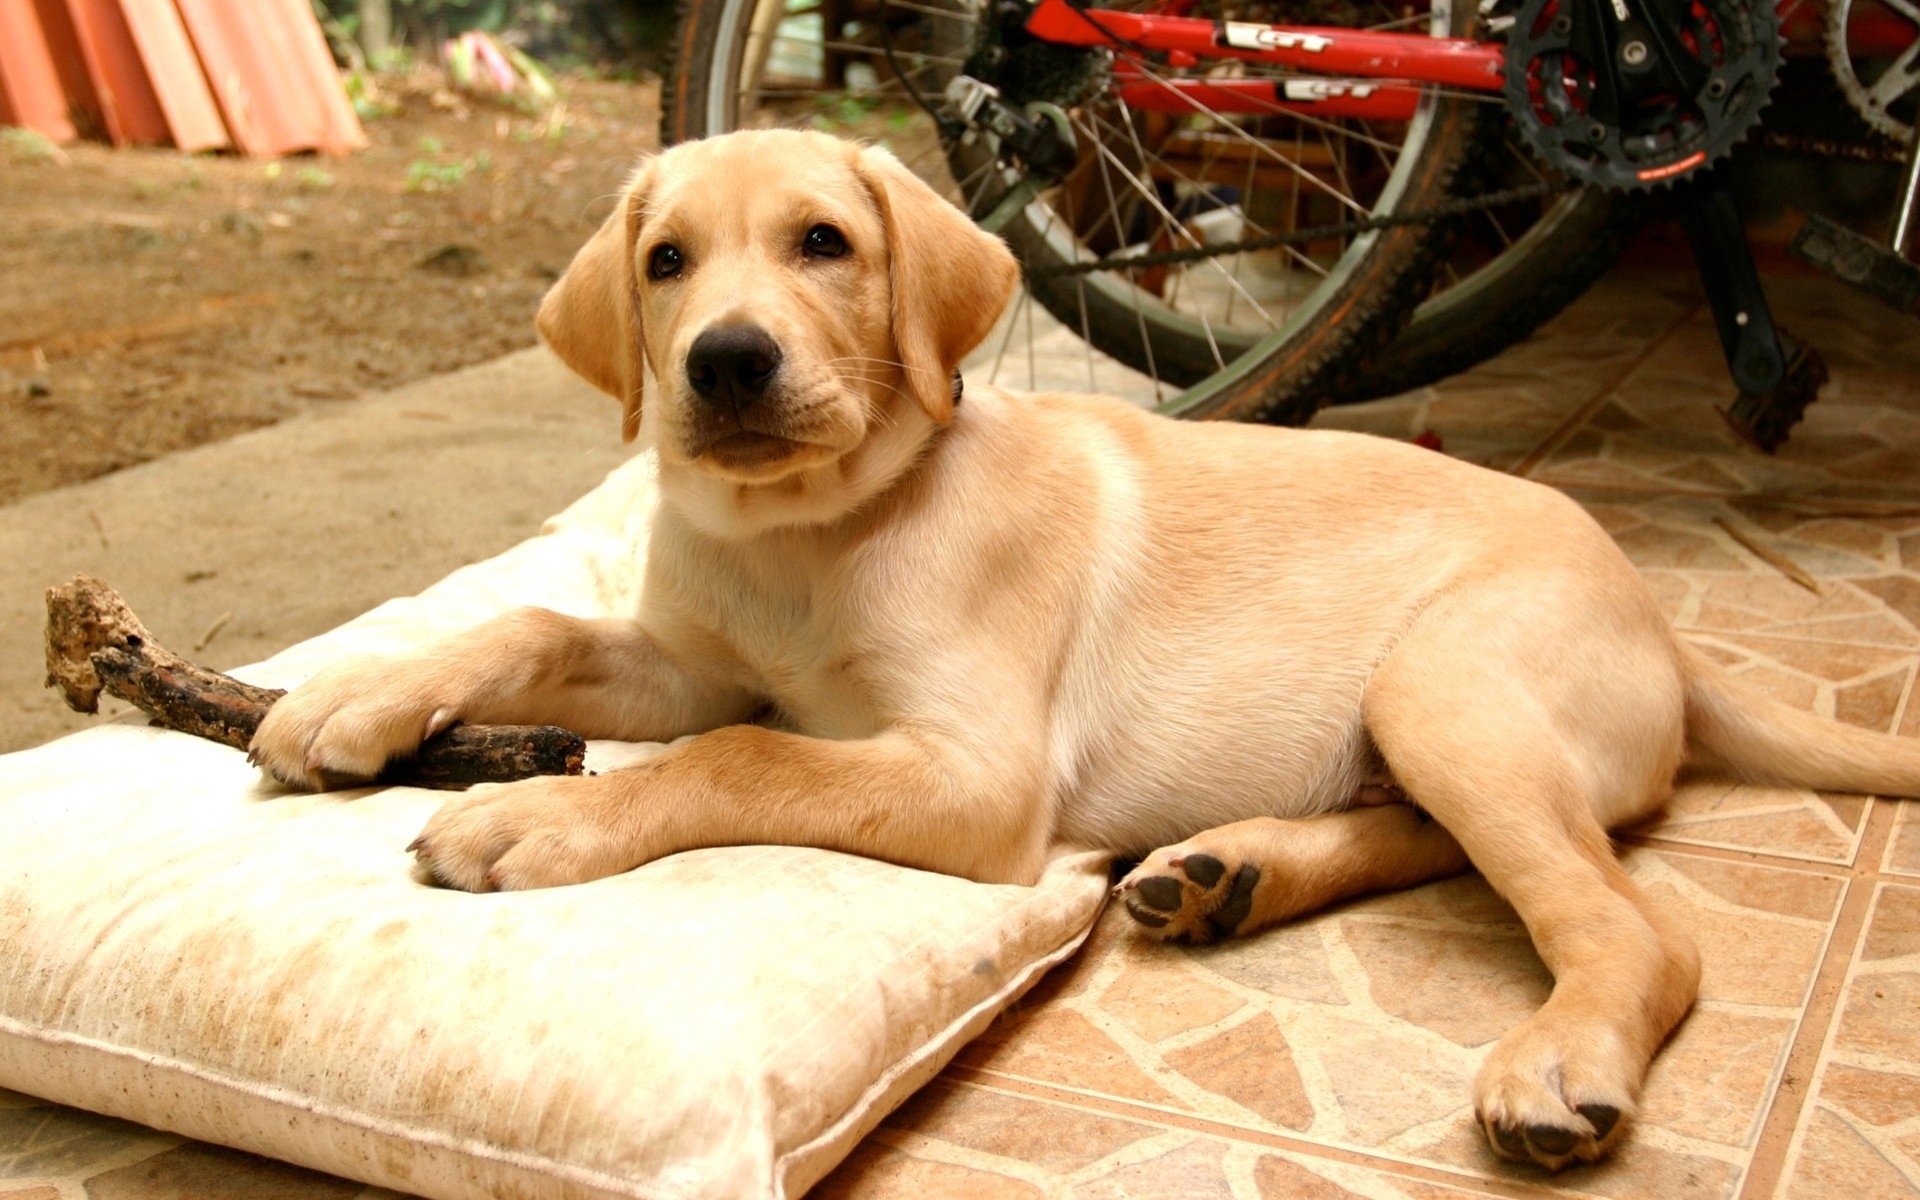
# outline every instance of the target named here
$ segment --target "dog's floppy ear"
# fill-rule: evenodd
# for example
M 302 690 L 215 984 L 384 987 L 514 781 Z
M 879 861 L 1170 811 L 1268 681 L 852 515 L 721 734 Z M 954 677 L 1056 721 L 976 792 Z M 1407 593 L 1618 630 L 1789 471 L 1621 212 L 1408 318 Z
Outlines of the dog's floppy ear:
M 629 442 L 639 434 L 645 361 L 634 267 L 634 239 L 644 194 L 641 189 L 647 169 L 643 166 L 623 193 L 620 202 L 542 300 L 535 323 L 541 337 L 571 370 L 623 403 L 622 439 Z
M 952 415 L 952 374 L 962 358 L 987 336 L 1001 313 L 1018 279 L 1018 266 L 1002 240 L 981 230 L 883 149 L 871 146 L 859 152 L 855 167 L 875 199 L 888 234 L 893 336 L 909 390 L 935 422 L 945 423 Z

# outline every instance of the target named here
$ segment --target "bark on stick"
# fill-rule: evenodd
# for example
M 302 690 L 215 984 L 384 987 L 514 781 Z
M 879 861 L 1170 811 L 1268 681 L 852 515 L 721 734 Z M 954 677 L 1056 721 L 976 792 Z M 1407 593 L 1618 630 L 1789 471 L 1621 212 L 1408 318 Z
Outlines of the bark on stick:
M 189 662 L 158 645 L 119 595 L 97 578 L 77 576 L 63 586 L 48 589 L 46 638 L 47 686 L 57 688 L 74 711 L 96 713 L 102 690 L 142 709 L 156 725 L 246 749 L 269 708 L 285 691 L 257 687 Z M 376 782 L 456 790 L 484 782 L 503 782 L 540 775 L 577 775 L 583 772 L 585 743 L 577 734 L 552 726 L 456 726 L 423 743 L 416 757 L 390 762 Z

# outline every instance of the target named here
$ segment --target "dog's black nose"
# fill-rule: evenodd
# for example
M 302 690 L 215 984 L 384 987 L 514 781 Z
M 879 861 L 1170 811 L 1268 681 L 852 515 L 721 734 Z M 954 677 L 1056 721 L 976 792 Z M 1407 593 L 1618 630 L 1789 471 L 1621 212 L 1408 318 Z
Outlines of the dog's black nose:
M 782 360 L 782 352 L 773 338 L 757 325 L 738 325 L 708 329 L 697 337 L 686 358 L 687 377 L 694 391 L 708 401 L 740 408 L 762 399 Z

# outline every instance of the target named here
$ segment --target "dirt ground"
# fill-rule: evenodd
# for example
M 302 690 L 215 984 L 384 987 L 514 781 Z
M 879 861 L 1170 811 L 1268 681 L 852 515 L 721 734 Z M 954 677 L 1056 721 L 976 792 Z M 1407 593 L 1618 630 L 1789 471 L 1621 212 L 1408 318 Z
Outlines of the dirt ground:
M 298 157 L 276 162 L 82 143 L 49 153 L 46 143 L 11 136 L 0 142 L 0 416 L 0 503 L 92 477 L 358 395 L 497 357 L 535 342 L 531 319 L 539 297 L 606 213 L 634 157 L 658 144 L 658 85 L 563 79 L 563 103 L 547 113 L 529 114 L 452 95 L 426 76 L 388 82 L 386 94 L 400 111 L 365 122 L 371 148 L 344 159 Z

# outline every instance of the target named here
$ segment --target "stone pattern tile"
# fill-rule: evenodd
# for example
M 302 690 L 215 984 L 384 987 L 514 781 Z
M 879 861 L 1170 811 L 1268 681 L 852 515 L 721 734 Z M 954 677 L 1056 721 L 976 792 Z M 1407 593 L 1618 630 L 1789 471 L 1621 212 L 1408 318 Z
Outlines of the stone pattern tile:
M 1281 1197 L 1437 1200 L 1468 1196 L 1725 1197 L 1920 1197 L 1920 805 L 1688 778 L 1663 817 L 1623 839 L 1631 872 L 1693 930 L 1707 957 L 1702 1002 L 1654 1065 L 1635 1132 L 1610 1162 L 1553 1177 L 1495 1161 L 1470 1123 L 1467 1084 L 1494 1041 L 1544 1000 L 1551 983 L 1511 910 L 1471 875 L 1347 906 L 1241 942 L 1193 950 L 1146 945 L 1110 912 L 1075 962 L 1055 972 L 866 1140 L 814 1194 L 843 1200 L 961 1197 Z M 1617 538 L 1689 645 L 1785 704 L 1867 728 L 1920 737 L 1920 341 L 1909 322 L 1820 279 L 1767 280 L 1780 319 L 1824 350 L 1834 379 L 1782 453 L 1769 459 L 1736 444 L 1712 408 L 1729 394 L 1710 320 L 1688 272 L 1619 272 L 1527 343 L 1438 387 L 1323 413 L 1317 424 L 1403 437 L 1433 432 L 1450 454 L 1567 488 Z M 0 1091 L 0 1200 L 387 1199 L 391 1194 Z M 1110 390 L 1150 404 L 1151 384 L 1107 359 L 1090 368 L 1076 338 L 1035 308 L 1014 305 L 967 372 L 1008 385 Z M 1804 1104 L 1781 1081 L 1794 1062 L 1811 1071 Z M 1816 978 L 1844 983 L 1837 1001 L 1822 1001 Z
M 1920 395 L 1911 382 L 1920 376 L 1920 344 L 1891 311 L 1869 312 L 1872 302 L 1847 294 L 1827 279 L 1790 276 L 1768 280 L 1769 298 L 1790 328 L 1820 348 L 1833 378 L 1780 455 L 1748 454 L 1714 409 L 1732 399 L 1711 317 L 1703 307 L 1692 311 L 1674 335 L 1657 345 L 1641 369 L 1612 391 L 1603 409 L 1531 474 L 1557 486 L 1732 495 L 1786 496 L 1825 503 L 1868 501 L 1901 503 L 1920 495 Z
M 810 1195 L 821 1200 L 855 1200 L 872 1195 L 969 1198 L 1071 1197 L 1077 1200 L 1135 1197 L 1301 1200 L 1462 1200 L 1475 1193 L 1429 1179 L 1407 1177 L 1353 1162 L 1301 1154 L 1205 1133 L 1139 1116 L 1118 1118 L 988 1085 L 940 1081 L 918 1093 Z
M 140 1126 L 61 1106 L 0 1088 L 0 1200 L 402 1200 L 398 1194 L 221 1147 L 202 1144 Z
M 1920 877 L 1920 802 L 1904 801 L 1899 804 L 1895 824 L 1890 837 L 1883 868 L 1884 872 L 1890 875 Z
M 1471 1117 L 1467 1084 L 1495 1041 L 1544 1002 L 1552 985 L 1515 914 L 1475 875 L 1367 900 L 1240 942 L 1191 950 L 1157 945 L 1134 936 L 1123 912 L 1110 911 L 1079 958 L 960 1054 L 958 1072 L 990 1083 L 1002 1079 L 1107 1101 L 1147 1123 L 1186 1116 L 1249 1139 L 1299 1139 L 1332 1150 L 1356 1152 L 1376 1170 L 1412 1165 L 1471 1181 L 1527 1183 L 1539 1173 L 1503 1165 L 1489 1153 Z M 1637 1134 L 1608 1166 L 1565 1173 L 1556 1183 L 1565 1195 L 1733 1195 L 1797 1024 L 1843 885 L 1827 876 L 1642 849 L 1629 852 L 1630 872 L 1656 901 L 1683 919 L 1707 954 L 1702 1002 L 1655 1066 Z M 903 1154 L 933 1153 L 942 1136 L 907 1112 L 892 1127 L 916 1135 L 894 1145 Z M 1090 1139 L 1047 1133 L 1038 1118 L 1019 1123 L 1048 1147 L 1070 1143 L 1092 1161 L 1103 1156 Z
M 1817 1072 L 1813 1095 L 1802 1115 L 1781 1195 L 1792 1200 L 1844 1195 L 1875 1200 L 1920 1197 L 1920 888 L 1881 884 L 1859 947 L 1850 965 L 1846 988 Z

